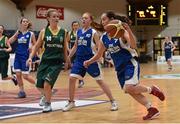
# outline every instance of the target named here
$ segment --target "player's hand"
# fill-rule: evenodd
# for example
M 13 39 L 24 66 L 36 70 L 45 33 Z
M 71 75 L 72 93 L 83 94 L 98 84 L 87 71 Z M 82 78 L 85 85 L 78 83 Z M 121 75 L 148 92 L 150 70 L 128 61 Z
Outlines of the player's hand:
M 26 62 L 26 66 L 29 67 L 32 65 L 32 60 L 33 59 L 29 58 L 28 59 Z
M 12 50 L 8 49 L 5 48 L 4 51 L 8 53 L 9 52 Z
M 83 64 L 85 68 L 89 68 L 88 67 L 90 64 L 88 60 L 86 62 L 85 60 Z
M 129 30 L 131 30 L 128 24 L 126 23 L 122 23 L 122 25 L 124 28 L 124 29 L 128 31 Z
M 67 59 L 64 66 L 65 66 L 64 69 L 64 71 L 69 70 L 67 69 L 71 67 L 71 62 L 69 56 L 67 56 Z

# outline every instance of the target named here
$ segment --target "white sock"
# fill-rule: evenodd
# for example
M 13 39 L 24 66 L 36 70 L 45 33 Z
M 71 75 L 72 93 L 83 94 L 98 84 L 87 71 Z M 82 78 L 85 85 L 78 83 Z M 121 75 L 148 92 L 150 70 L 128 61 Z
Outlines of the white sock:
M 148 94 L 149 93 L 153 92 L 152 91 L 152 88 L 151 87 L 147 87 Z
M 152 105 L 149 101 L 145 106 L 147 109 L 147 110 L 152 107 Z

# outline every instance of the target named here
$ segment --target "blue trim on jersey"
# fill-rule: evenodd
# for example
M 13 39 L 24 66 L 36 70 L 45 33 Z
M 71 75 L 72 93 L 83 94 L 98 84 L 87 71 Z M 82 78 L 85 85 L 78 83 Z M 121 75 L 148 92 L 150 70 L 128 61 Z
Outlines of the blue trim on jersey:
M 29 31 L 24 34 L 20 32 L 18 35 L 17 40 L 18 42 L 17 47 L 15 53 L 21 55 L 29 56 L 29 46 L 31 42 L 30 39 L 31 41 L 31 32 Z
M 79 29 L 77 32 L 77 43 L 78 41 L 77 45 L 76 56 L 82 56 L 93 55 L 93 50 L 92 52 L 91 44 L 93 41 L 92 42 L 93 29 L 89 28 L 91 29 L 86 30 L 88 31 L 83 32 L 83 29 Z
M 102 41 L 104 45 L 107 49 L 111 55 L 111 57 L 114 63 L 116 71 L 120 69 L 120 67 L 127 63 L 128 62 L 133 58 L 130 52 L 126 49 L 122 48 L 120 43 L 119 39 L 115 39 L 113 38 L 109 39 L 107 33 L 105 34 L 103 34 L 102 39 Z

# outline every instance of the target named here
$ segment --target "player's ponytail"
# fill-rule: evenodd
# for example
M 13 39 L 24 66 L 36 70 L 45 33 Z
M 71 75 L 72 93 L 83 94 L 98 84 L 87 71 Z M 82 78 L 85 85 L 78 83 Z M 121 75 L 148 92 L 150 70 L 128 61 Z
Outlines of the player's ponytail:
M 60 13 L 55 9 L 48 9 L 47 12 L 46 17 L 48 22 L 46 28 L 50 25 L 50 23 L 48 19 L 53 11 L 54 12 Z
M 91 13 L 87 12 L 86 12 L 89 16 L 92 22 L 91 23 L 91 27 L 94 28 L 94 29 L 99 31 L 102 32 L 104 31 L 104 29 L 102 25 L 103 24 L 100 24 L 94 21 L 94 18 Z
M 128 17 L 119 15 L 114 13 L 113 11 L 108 11 L 105 13 L 107 17 L 111 20 L 116 19 L 126 23 L 129 25 L 133 24 L 132 23 L 132 22 Z

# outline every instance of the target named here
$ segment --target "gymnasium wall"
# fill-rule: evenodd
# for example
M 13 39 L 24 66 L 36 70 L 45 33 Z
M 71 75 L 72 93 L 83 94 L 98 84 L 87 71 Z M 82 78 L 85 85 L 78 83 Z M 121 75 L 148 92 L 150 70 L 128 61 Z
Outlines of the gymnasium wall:
M 99 21 L 99 18 L 102 13 L 107 10 L 112 10 L 118 12 L 119 14 L 126 15 L 126 8 L 127 4 L 126 0 L 73 0 L 33 0 L 27 7 L 25 12 L 24 13 L 25 16 L 30 19 L 33 23 L 33 30 L 39 31 L 41 29 L 45 26 L 46 26 L 47 22 L 45 19 L 37 19 L 35 13 L 35 6 L 38 5 L 45 5 L 57 7 L 64 7 L 64 20 L 60 21 L 60 25 L 64 28 L 70 30 L 70 26 L 72 21 L 77 20 L 79 20 L 83 12 L 87 12 L 87 11 L 93 14 L 95 18 L 95 21 Z M 156 37 L 160 35 L 163 36 L 175 36 L 179 31 L 180 33 L 180 9 L 179 4 L 180 6 L 180 0 L 173 0 L 169 3 L 168 10 L 169 14 L 168 23 L 168 27 L 152 26 L 133 26 L 132 28 L 134 32 L 138 39 L 146 39 L 148 42 L 148 54 L 152 56 L 152 41 L 153 37 Z M 18 27 L 19 22 L 20 18 L 20 13 L 16 8 L 15 4 L 13 3 L 9 0 L 0 0 L 0 24 L 4 25 L 6 29 L 11 29 L 16 30 Z

